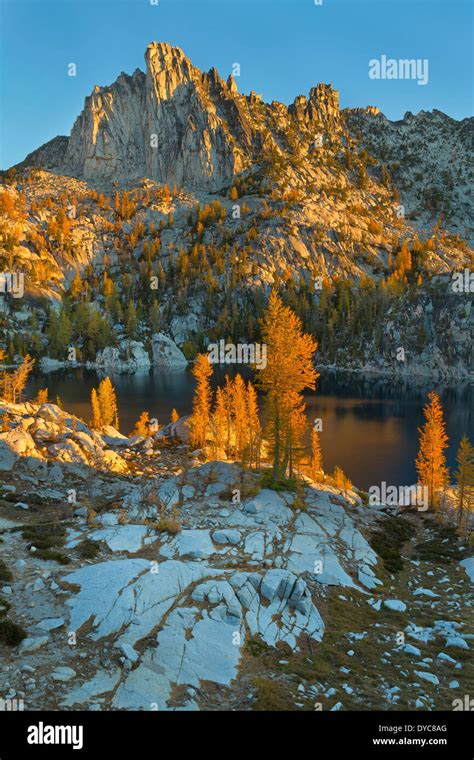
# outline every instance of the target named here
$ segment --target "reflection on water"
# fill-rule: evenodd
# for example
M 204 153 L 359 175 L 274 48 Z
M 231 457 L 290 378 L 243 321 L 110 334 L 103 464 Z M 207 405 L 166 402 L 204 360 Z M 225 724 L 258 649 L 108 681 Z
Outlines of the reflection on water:
M 455 453 L 463 431 L 474 440 L 473 385 L 432 385 L 395 378 L 370 377 L 351 374 L 322 372 L 316 393 L 305 394 L 309 419 L 322 418 L 323 424 L 321 439 L 325 468 L 328 472 L 338 463 L 358 487 L 366 488 L 383 480 L 390 485 L 407 485 L 417 481 L 414 463 L 418 445 L 418 428 L 423 422 L 422 410 L 429 390 L 436 390 L 442 398 L 450 441 L 448 460 L 450 467 L 455 466 Z M 179 372 L 159 372 L 140 375 L 117 375 L 112 377 L 118 395 L 121 431 L 128 434 L 142 411 L 146 410 L 162 424 L 167 424 L 174 406 L 182 416 L 191 412 L 194 380 L 189 370 Z M 34 376 L 30 381 L 26 392 L 31 399 L 41 387 L 49 387 L 49 397 L 53 402 L 58 394 L 66 409 L 89 422 L 90 416 L 90 392 L 100 380 L 96 372 L 81 369 L 68 372 Z M 227 368 L 215 370 L 214 385 L 224 379 Z M 242 370 L 243 377 L 250 377 L 250 371 Z

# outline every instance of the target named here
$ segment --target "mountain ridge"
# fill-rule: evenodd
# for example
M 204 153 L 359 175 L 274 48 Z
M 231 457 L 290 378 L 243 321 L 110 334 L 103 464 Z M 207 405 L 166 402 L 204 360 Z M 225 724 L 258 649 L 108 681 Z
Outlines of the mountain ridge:
M 318 84 L 305 95 L 297 95 L 289 106 L 274 100 L 268 104 L 252 91 L 248 95 L 240 94 L 232 74 L 225 81 L 213 67 L 206 73 L 195 67 L 180 48 L 169 44 L 152 42 L 145 51 L 146 73 L 136 68 L 132 75 L 122 72 L 112 84 L 93 88 L 72 128 L 70 136 L 57 136 L 29 154 L 17 169 L 33 166 L 60 174 L 102 184 L 105 188 L 112 184 L 145 177 L 164 184 L 181 186 L 199 192 L 221 193 L 227 190 L 236 176 L 260 164 L 264 153 L 273 152 L 285 158 L 297 142 L 299 157 L 311 163 L 323 143 L 337 148 L 341 154 L 358 146 L 367 149 L 378 173 L 389 173 L 394 186 L 400 193 L 404 212 L 424 225 L 433 225 L 440 215 L 448 227 L 469 240 L 473 239 L 474 216 L 470 197 L 474 186 L 474 174 L 463 167 L 474 144 L 474 117 L 458 121 L 436 109 L 413 114 L 408 110 L 401 120 L 391 121 L 375 106 L 339 109 L 338 91 L 329 84 Z

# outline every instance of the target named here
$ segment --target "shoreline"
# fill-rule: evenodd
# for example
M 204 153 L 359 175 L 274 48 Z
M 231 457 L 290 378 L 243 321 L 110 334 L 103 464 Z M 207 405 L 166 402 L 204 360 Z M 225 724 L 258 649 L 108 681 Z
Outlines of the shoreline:
M 366 365 L 362 367 L 335 366 L 334 364 L 326 364 L 316 363 L 315 368 L 319 372 L 338 374 L 365 375 L 389 379 L 391 378 L 410 381 L 430 380 L 440 383 L 448 383 L 461 382 L 467 384 L 474 384 L 474 372 L 462 371 L 457 371 L 446 373 L 442 369 L 422 371 L 424 369 L 379 367 L 372 365 Z M 184 365 L 167 367 L 153 364 L 132 370 L 128 369 L 116 369 L 112 366 L 104 365 L 93 362 L 79 362 L 59 361 L 46 356 L 40 358 L 34 369 L 33 374 L 48 375 L 75 369 L 84 369 L 103 374 L 131 376 L 136 375 L 153 374 L 157 371 L 171 374 L 185 371 L 188 367 Z M 215 363 L 217 367 L 236 367 L 249 365 L 228 365 L 224 363 Z M 41 366 L 42 360 L 47 360 L 49 364 Z M 5 365 L 6 368 L 13 368 L 18 365 Z M 189 360 L 187 364 L 192 365 L 195 360 Z

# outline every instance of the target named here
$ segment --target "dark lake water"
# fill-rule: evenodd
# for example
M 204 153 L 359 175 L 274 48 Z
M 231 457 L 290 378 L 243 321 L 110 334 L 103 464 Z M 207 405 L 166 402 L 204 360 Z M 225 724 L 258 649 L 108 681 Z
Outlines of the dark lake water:
M 321 438 L 325 470 L 330 471 L 338 464 L 359 488 L 366 488 L 384 481 L 389 485 L 408 485 L 416 482 L 415 459 L 418 447 L 418 428 L 423 422 L 422 409 L 429 391 L 436 390 L 442 398 L 450 443 L 447 454 L 449 467 L 454 467 L 456 450 L 463 432 L 474 439 L 473 385 L 427 385 L 391 378 L 362 377 L 354 374 L 321 372 L 316 392 L 306 394 L 308 419 L 321 418 L 323 423 Z M 162 424 L 169 422 L 171 410 L 174 406 L 182 416 L 190 413 L 195 382 L 189 370 L 177 373 L 159 372 L 142 375 L 116 375 L 111 378 L 117 390 L 121 431 L 128 435 L 142 411 L 146 410 Z M 90 418 L 90 394 L 101 378 L 94 371 L 78 370 L 33 376 L 27 388 L 28 397 L 32 398 L 40 387 L 48 387 L 51 402 L 59 395 L 65 408 L 88 422 Z M 227 367 L 214 373 L 214 385 L 223 381 Z

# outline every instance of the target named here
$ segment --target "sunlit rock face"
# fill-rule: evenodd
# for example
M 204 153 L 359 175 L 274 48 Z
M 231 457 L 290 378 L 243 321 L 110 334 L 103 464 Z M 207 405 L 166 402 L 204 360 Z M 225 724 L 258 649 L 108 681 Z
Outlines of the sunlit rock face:
M 317 125 L 334 133 L 341 130 L 338 95 L 330 85 L 319 84 L 310 91 L 308 98 L 299 95 L 289 107 L 279 103 L 266 104 L 254 93 L 240 96 L 234 78 L 222 79 L 215 68 L 203 73 L 192 64 L 180 48 L 164 43 L 152 42 L 145 51 L 146 74 L 137 69 L 131 77 L 123 72 L 111 86 L 96 86 L 91 95 L 86 98 L 84 108 L 74 125 L 69 140 L 63 137 L 60 146 L 52 141 L 28 157 L 33 163 L 84 179 L 108 182 L 144 177 L 189 189 L 213 192 L 229 186 L 234 176 L 257 160 L 263 147 L 275 141 L 274 127 L 285 129 L 291 120 Z
M 145 158 L 143 123 L 145 98 L 145 75 L 137 69 L 131 77 L 123 73 L 118 78 L 110 87 L 95 87 L 91 95 L 85 99 L 84 109 L 74 124 L 65 158 L 65 167 L 71 174 L 88 179 L 107 179 L 144 174 Z
M 234 81 L 224 82 L 214 69 L 207 73 L 200 73 L 179 48 L 163 43 L 151 43 L 146 50 L 146 75 L 138 69 L 131 77 L 122 73 L 110 87 L 95 87 L 93 93 L 86 99 L 84 109 L 74 124 L 65 158 L 65 168 L 73 174 L 88 179 L 116 180 L 145 176 L 160 182 L 210 190 L 215 190 L 229 183 L 234 173 L 243 167 L 242 150 L 237 142 L 249 142 L 249 130 L 244 125 L 241 111 L 233 99 L 238 97 Z
M 213 68 L 209 74 L 203 74 L 191 64 L 179 48 L 173 48 L 168 45 L 152 43 L 147 49 L 145 58 L 147 64 L 145 122 L 145 147 L 146 175 L 168 183 L 193 187 L 205 187 L 213 191 L 230 182 L 234 173 L 242 168 L 238 147 L 233 147 L 234 138 L 223 119 L 226 99 L 231 97 L 226 84 Z M 157 147 L 152 147 L 154 139 Z

